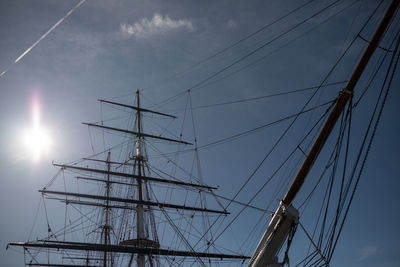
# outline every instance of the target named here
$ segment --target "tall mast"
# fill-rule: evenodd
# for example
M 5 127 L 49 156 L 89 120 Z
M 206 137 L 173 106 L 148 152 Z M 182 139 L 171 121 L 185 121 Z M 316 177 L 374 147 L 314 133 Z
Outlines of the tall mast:
M 112 152 L 108 151 L 106 163 L 107 163 L 107 170 L 106 189 L 106 198 L 107 196 L 105 211 L 105 215 L 104 234 L 104 245 L 108 245 L 109 243 L 110 231 L 109 215 L 110 209 L 110 205 L 109 201 L 111 185 L 110 180 L 110 167 L 111 169 L 110 158 L 111 153 Z M 104 262 L 104 267 L 107 267 L 107 251 L 104 251 L 104 257 L 103 264 Z
M 300 169 L 293 181 L 289 189 L 271 220 L 269 225 L 258 245 L 250 261 L 248 266 L 254 267 L 269 266 L 281 266 L 277 260 L 277 255 L 288 235 L 292 226 L 298 219 L 299 213 L 292 205 L 293 200 L 301 188 L 308 174 L 345 107 L 352 95 L 355 87 L 367 64 L 380 42 L 395 12 L 399 5 L 400 0 L 393 0 L 381 21 L 368 46 L 365 50 L 359 62 L 345 87 L 340 93 L 330 114 L 314 142 Z
M 139 89 L 136 93 L 137 95 L 137 124 L 138 128 L 137 130 L 139 134 L 138 139 L 136 145 L 136 160 L 135 158 L 138 174 L 137 182 L 138 184 L 138 195 L 139 201 L 143 201 L 143 197 L 142 178 L 141 180 L 142 172 L 142 165 L 141 144 L 142 139 L 141 130 L 141 119 L 140 100 Z M 142 204 L 137 204 L 137 236 L 139 247 L 141 247 L 141 240 L 145 239 L 144 222 L 144 212 Z M 138 267 L 145 267 L 145 256 L 142 254 L 138 254 L 137 259 L 137 263 Z

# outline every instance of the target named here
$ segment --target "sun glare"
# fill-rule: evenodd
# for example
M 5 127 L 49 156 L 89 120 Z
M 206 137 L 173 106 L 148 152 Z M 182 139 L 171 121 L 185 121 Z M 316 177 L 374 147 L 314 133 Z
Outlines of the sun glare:
M 34 161 L 39 161 L 41 157 L 42 157 L 49 153 L 52 142 L 50 135 L 47 129 L 41 126 L 40 121 L 40 117 L 39 98 L 37 94 L 35 94 L 32 99 L 32 127 L 24 131 L 22 137 L 22 143 L 25 148 L 26 156 Z
M 38 127 L 33 128 L 25 131 L 23 138 L 24 145 L 28 151 L 33 160 L 37 161 L 38 160 L 44 155 L 48 153 L 51 143 L 51 139 L 46 129 Z

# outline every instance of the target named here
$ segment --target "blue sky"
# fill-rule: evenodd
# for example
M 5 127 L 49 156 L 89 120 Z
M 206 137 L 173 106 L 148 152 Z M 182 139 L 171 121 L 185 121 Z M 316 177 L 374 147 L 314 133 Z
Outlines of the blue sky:
M 195 140 L 191 122 L 184 111 L 190 97 L 193 107 L 197 107 L 279 93 L 319 85 L 376 6 L 376 1 L 340 1 L 330 9 L 280 38 L 201 85 L 196 85 L 334 1 L 316 1 L 225 52 L 206 61 L 201 62 L 307 1 L 169 1 L 87 0 L 15 64 L 18 57 L 80 1 L 20 0 L 0 0 L 0 72 L 8 70 L 0 79 L 1 96 L 0 100 L 1 138 L 0 166 L 1 171 L 0 202 L 0 244 L 4 249 L 8 242 L 27 240 L 41 195 L 37 192 L 58 172 L 50 161 L 61 163 L 76 160 L 92 153 L 91 142 L 102 146 L 101 134 L 82 125 L 81 121 L 96 122 L 109 111 L 114 115 L 116 111 L 96 102 L 101 98 L 133 104 L 136 89 L 140 89 L 144 106 L 175 114 L 180 117 L 167 128 L 177 136 L 183 128 L 183 139 Z M 397 72 L 357 192 L 332 262 L 332 266 L 399 266 L 398 226 L 399 180 L 399 97 L 399 77 Z M 199 147 L 299 112 L 313 91 L 306 92 L 228 105 L 192 109 Z M 217 193 L 232 198 L 289 124 L 285 122 L 232 141 L 205 148 L 199 152 L 202 176 L 207 184 L 221 186 Z M 272 173 L 326 108 L 320 108 L 302 117 L 237 198 L 246 203 Z M 253 234 L 251 229 L 261 214 L 247 209 L 223 236 L 218 244 L 237 250 L 237 245 L 231 246 L 232 240 L 239 244 L 251 236 L 243 250 L 251 254 L 268 220 L 264 217 Z M 350 154 L 354 158 L 367 124 L 384 72 L 380 73 L 354 113 Z M 32 106 L 35 101 L 40 108 L 40 124 L 48 130 L 52 140 L 51 145 L 36 161 L 21 140 L 24 131 L 32 126 Z M 298 151 L 278 177 L 251 203 L 274 210 L 287 187 L 282 186 L 274 196 L 280 181 L 291 181 L 302 157 Z M 326 82 L 333 83 L 347 80 L 366 43 L 359 38 Z M 294 205 L 299 205 L 310 191 L 332 149 L 333 137 L 317 163 Z M 320 188 L 300 219 L 310 232 L 319 206 L 325 188 Z M 23 255 L 10 250 L 1 249 L 0 266 L 23 266 Z M 314 106 L 333 99 L 343 85 L 339 84 L 322 89 L 309 105 Z M 291 253 L 294 263 L 301 258 L 306 238 L 299 228 Z M 361 35 L 366 39 L 370 38 L 389 1 L 384 2 Z M 357 98 L 365 86 L 382 51 L 378 50 L 355 92 Z M 388 46 L 400 18 L 398 14 L 382 45 Z M 149 123 L 147 130 L 155 132 L 161 128 Z M 233 205 L 230 210 L 234 216 L 241 207 Z M 179 94 L 175 101 L 162 102 Z M 64 216 L 55 209 L 56 216 Z M 38 235 L 35 228 L 31 236 Z

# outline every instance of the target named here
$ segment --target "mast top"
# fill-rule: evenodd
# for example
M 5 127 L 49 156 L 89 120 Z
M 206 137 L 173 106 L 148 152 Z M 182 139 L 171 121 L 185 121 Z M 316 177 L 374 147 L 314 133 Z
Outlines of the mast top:
M 98 99 L 98 101 L 102 103 L 106 103 L 110 104 L 124 107 L 136 110 L 142 112 L 152 113 L 155 114 L 172 118 L 176 119 L 177 118 L 176 116 L 164 113 L 152 110 L 139 107 L 125 104 L 117 102 L 110 101 L 102 99 Z M 137 93 L 138 95 L 138 92 Z

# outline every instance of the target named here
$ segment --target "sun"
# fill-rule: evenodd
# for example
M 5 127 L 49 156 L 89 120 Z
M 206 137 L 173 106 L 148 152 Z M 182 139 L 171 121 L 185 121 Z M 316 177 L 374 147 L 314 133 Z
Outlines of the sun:
M 23 143 L 28 153 L 32 158 L 32 159 L 36 161 L 49 152 L 51 144 L 52 143 L 51 138 L 47 130 L 44 128 L 38 126 L 32 128 L 25 131 L 23 135 Z

